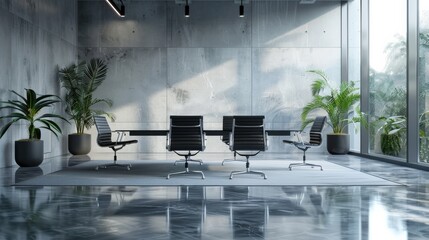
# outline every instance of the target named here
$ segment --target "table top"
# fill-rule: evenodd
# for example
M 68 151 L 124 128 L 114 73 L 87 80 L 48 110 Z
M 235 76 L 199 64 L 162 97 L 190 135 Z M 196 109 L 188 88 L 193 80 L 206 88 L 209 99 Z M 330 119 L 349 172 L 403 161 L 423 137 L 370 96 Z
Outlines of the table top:
M 129 132 L 130 137 L 131 136 L 164 136 L 168 134 L 169 130 L 163 129 L 165 130 L 161 130 L 157 129 L 159 130 L 117 130 L 120 131 Z M 290 136 L 292 131 L 293 132 L 298 131 L 300 130 L 273 130 L 269 129 L 271 130 L 265 130 L 268 135 L 271 136 Z M 225 132 L 222 130 L 203 130 L 206 135 L 209 136 L 222 136 Z

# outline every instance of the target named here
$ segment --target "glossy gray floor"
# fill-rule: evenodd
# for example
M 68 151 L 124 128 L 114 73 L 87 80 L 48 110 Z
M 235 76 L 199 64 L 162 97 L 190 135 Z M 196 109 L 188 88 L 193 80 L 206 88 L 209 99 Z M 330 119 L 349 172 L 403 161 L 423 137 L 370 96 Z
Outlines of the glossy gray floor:
M 0 239 L 198 239 L 330 239 L 368 239 L 372 240 L 419 239 L 429 239 L 429 172 L 422 171 L 352 156 L 309 155 L 308 159 L 322 159 L 378 176 L 405 185 L 392 187 L 372 186 L 353 186 L 317 187 L 313 186 L 255 187 L 190 187 L 186 186 L 172 187 L 140 187 L 130 186 L 122 187 L 108 186 L 104 187 L 86 186 L 64 187 L 10 187 L 14 182 L 53 172 L 86 160 L 81 158 L 69 157 L 61 157 L 45 160 L 41 167 L 32 169 L 12 168 L 0 169 L 2 183 L 0 198 Z M 137 159 L 175 159 L 173 155 L 164 154 L 145 155 L 133 156 Z M 261 156 L 267 158 L 295 158 L 300 159 L 298 155 L 272 155 Z M 213 161 L 221 159 L 225 156 L 208 154 L 201 157 Z

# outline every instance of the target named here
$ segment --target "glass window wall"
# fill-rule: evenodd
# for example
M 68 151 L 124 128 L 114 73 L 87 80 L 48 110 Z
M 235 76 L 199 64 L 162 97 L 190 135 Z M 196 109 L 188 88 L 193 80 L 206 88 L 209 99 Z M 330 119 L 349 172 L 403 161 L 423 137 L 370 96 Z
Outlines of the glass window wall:
M 369 119 L 369 150 L 371 154 L 379 154 L 396 157 L 401 160 L 406 158 L 407 143 L 406 139 L 407 133 L 406 125 L 407 103 L 407 40 L 407 0 L 371 0 L 369 3 L 369 107 L 368 111 Z M 389 6 L 387 10 L 385 6 Z
M 361 52 L 361 43 L 360 39 L 361 33 L 361 26 L 360 22 L 361 16 L 360 1 L 350 1 L 348 4 L 348 69 L 348 80 L 355 82 L 355 86 L 360 89 L 360 73 L 361 69 L 360 66 L 361 60 L 360 56 Z M 350 124 L 348 131 L 350 135 L 350 149 L 356 152 L 360 152 L 360 124 Z
M 419 113 L 418 117 L 419 123 L 419 161 L 425 163 L 429 163 L 429 1 L 425 0 L 419 0 L 418 5 L 419 3 L 419 44 L 418 49 L 419 53 L 418 60 L 418 72 L 419 106 Z

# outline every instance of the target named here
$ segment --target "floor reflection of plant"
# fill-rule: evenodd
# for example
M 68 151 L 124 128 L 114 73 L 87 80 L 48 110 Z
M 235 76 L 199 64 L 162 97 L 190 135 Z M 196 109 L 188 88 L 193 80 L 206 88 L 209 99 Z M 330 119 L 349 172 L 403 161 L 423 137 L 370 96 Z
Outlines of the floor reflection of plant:
M 94 229 L 86 229 L 88 225 L 80 219 L 95 220 L 100 213 L 96 206 L 96 198 L 77 194 L 73 194 L 73 189 L 69 188 L 57 188 L 52 191 L 47 191 L 44 189 L 29 188 L 21 189 L 16 188 L 17 192 L 28 192 L 28 197 L 24 197 L 8 196 L 2 192 L 0 195 L 0 207 L 1 211 L 0 218 L 0 239 L 37 239 L 54 238 L 60 235 L 74 236 L 76 234 L 80 234 L 84 231 L 96 233 Z M 80 228 L 81 233 L 74 233 L 68 229 Z

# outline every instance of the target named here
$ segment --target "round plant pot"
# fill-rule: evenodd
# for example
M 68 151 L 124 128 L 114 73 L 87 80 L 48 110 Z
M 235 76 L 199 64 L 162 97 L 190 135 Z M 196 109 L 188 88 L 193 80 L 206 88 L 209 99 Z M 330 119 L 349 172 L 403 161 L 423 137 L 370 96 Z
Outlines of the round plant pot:
M 68 149 L 71 154 L 76 155 L 84 155 L 88 154 L 91 150 L 91 135 L 89 134 L 69 134 L 68 137 Z
M 346 154 L 349 152 L 350 148 L 350 135 L 348 134 L 327 134 L 327 149 L 330 154 L 338 155 L 339 154 Z
M 40 165 L 43 161 L 44 153 L 44 145 L 42 140 L 18 140 L 20 141 L 15 141 L 15 160 L 17 164 L 21 167 L 36 167 Z

